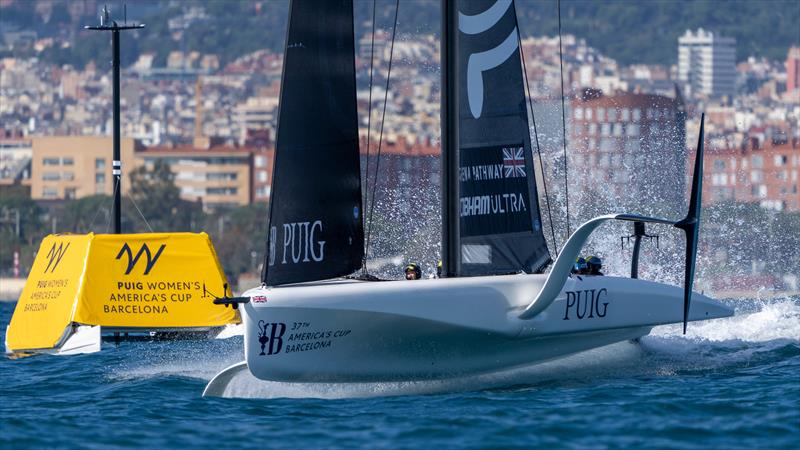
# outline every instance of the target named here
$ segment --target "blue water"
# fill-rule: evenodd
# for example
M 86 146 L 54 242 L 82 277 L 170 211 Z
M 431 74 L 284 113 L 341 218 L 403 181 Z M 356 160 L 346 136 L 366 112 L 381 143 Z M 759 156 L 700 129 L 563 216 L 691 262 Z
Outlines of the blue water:
M 682 336 L 677 327 L 658 327 L 638 344 L 627 342 L 553 362 L 502 374 L 441 382 L 345 385 L 311 385 L 255 382 L 248 377 L 236 378 L 231 391 L 242 398 L 201 398 L 202 389 L 215 372 L 240 358 L 241 337 L 223 341 L 106 344 L 101 353 L 69 357 L 40 356 L 16 360 L 0 359 L 0 448 L 180 448 L 186 450 L 232 448 L 510 448 L 533 447 L 580 448 L 800 448 L 800 298 L 730 302 L 738 309 L 736 317 L 702 324 L 690 324 L 690 334 Z M 0 322 L 4 331 L 14 305 L 0 302 Z

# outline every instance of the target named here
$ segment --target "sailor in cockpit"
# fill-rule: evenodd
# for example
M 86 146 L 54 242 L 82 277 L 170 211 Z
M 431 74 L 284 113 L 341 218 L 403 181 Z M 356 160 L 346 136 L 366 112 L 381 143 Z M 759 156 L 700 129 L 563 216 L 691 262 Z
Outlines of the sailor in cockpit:
M 579 256 L 576 260 L 571 271 L 571 274 L 578 275 L 588 275 L 588 266 L 585 259 Z
M 419 266 L 415 263 L 410 263 L 404 268 L 405 276 L 406 280 L 417 280 L 421 279 L 422 274 Z
M 595 256 L 591 256 L 586 259 L 586 263 L 588 270 L 587 275 L 596 275 L 600 276 L 605 275 L 601 272 L 602 266 L 602 261 L 599 257 Z

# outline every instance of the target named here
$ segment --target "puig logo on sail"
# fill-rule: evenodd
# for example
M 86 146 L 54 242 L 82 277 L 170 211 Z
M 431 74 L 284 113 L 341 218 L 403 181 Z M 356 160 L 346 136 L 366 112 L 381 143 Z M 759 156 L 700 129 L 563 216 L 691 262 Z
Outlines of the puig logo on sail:
M 323 230 L 323 224 L 321 220 L 317 220 L 312 222 L 294 222 L 282 224 L 282 242 L 283 246 L 282 253 L 281 264 L 294 264 L 302 262 L 322 262 L 324 259 L 324 249 L 326 241 L 318 239 Z M 274 265 L 275 261 L 277 236 L 277 228 L 273 226 L 270 230 L 270 250 L 269 265 Z

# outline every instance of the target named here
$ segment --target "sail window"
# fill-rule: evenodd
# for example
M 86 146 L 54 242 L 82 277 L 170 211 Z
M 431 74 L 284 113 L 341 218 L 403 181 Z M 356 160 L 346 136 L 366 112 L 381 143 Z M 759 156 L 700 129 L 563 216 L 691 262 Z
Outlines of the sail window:
M 462 262 L 465 264 L 492 264 L 492 247 L 489 245 L 484 245 L 466 244 L 462 246 Z

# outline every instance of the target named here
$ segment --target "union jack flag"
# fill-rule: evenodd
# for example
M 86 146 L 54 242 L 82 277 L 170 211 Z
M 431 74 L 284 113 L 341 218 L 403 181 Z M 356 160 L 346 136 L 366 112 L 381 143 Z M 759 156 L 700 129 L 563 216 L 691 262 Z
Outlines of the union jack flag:
M 524 149 L 522 146 L 517 148 L 503 148 L 503 158 L 504 174 L 505 178 L 509 178 L 526 177 L 524 154 Z

